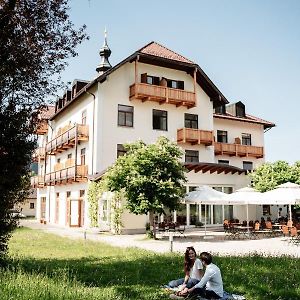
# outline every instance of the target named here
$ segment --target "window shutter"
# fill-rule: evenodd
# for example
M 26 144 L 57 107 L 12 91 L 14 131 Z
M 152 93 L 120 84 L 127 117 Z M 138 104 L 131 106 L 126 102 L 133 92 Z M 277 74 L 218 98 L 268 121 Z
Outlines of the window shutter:
M 155 85 L 159 85 L 159 80 L 160 82 L 159 77 L 153 77 L 153 84 Z
M 147 83 L 147 73 L 143 73 L 142 75 L 141 73 L 141 83 Z
M 178 89 L 184 90 L 184 81 L 178 81 Z

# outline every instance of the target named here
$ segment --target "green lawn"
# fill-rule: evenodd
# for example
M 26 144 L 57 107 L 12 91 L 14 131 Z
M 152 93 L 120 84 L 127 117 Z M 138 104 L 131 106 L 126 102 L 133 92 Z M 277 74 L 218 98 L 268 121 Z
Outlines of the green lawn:
M 53 299 L 57 300 L 64 299 L 168 299 L 167 295 L 158 287 L 163 284 L 182 275 L 182 256 L 174 254 L 160 255 L 133 248 L 129 250 L 112 247 L 105 244 L 87 241 L 71 240 L 44 233 L 40 231 L 21 228 L 16 231 L 10 242 L 10 256 L 12 260 L 8 270 L 0 270 L 0 300 L 15 299 Z M 251 257 L 216 257 L 215 262 L 222 270 L 225 290 L 245 295 L 247 300 L 288 300 L 300 299 L 300 282 L 299 259 L 284 257 L 277 258 L 253 256 Z

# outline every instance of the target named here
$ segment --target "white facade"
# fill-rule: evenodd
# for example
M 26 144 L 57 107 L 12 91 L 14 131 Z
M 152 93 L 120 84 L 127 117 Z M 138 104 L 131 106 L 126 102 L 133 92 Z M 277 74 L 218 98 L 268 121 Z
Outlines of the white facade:
M 177 130 L 185 127 L 185 113 L 198 115 L 198 130 L 213 131 L 215 138 L 218 130 L 228 131 L 228 143 L 233 143 L 236 137 L 241 137 L 242 133 L 251 134 L 252 146 L 264 147 L 264 123 L 247 122 L 245 117 L 242 121 L 222 119 L 214 117 L 213 102 L 210 97 L 199 84 L 195 82 L 195 78 L 184 71 L 142 62 L 134 63 L 128 61 L 122 64 L 107 75 L 102 83 L 97 81 L 85 88 L 71 101 L 49 121 L 48 133 L 39 138 L 39 146 L 43 147 L 60 134 L 62 128 L 82 123 L 82 115 L 86 116 L 85 124 L 88 129 L 88 140 L 79 141 L 75 140 L 75 144 L 51 155 L 46 155 L 46 159 L 39 163 L 39 176 L 54 172 L 58 164 L 65 166 L 71 161 L 77 165 L 82 165 L 82 159 L 87 167 L 87 174 L 92 175 L 102 172 L 114 163 L 117 157 L 117 145 L 135 141 L 140 139 L 147 143 L 154 143 L 159 136 L 163 135 L 176 142 L 177 138 Z M 46 184 L 43 188 L 38 188 L 37 199 L 37 218 L 44 222 L 56 223 L 63 226 L 89 226 L 88 205 L 88 180 Z M 138 99 L 129 100 L 129 88 L 137 78 L 139 84 L 143 73 L 161 78 L 168 78 L 184 82 L 184 91 L 195 92 L 196 96 L 196 105 L 190 108 L 154 101 L 142 101 Z M 190 171 L 187 175 L 188 182 L 187 187 L 193 187 L 204 184 L 221 189 L 232 191 L 247 185 L 249 181 L 246 175 L 237 173 L 198 172 Z M 215 155 L 215 149 L 213 144 L 208 146 L 181 142 L 180 146 L 184 150 L 190 150 L 199 151 L 199 162 L 215 164 L 220 160 L 229 160 L 229 165 L 243 169 L 243 161 L 252 161 L 254 169 L 264 162 L 264 158 L 246 157 L 223 155 Z M 147 220 L 147 216 L 136 216 L 124 211 L 122 218 L 124 232 L 144 231 Z M 118 105 L 125 105 L 133 107 L 133 127 L 118 126 Z M 153 129 L 153 109 L 167 111 L 167 130 L 161 130 Z M 99 214 L 99 225 L 103 230 L 109 228 L 109 204 L 100 201 Z M 242 209 L 234 208 L 233 213 L 234 218 L 244 218 Z M 198 221 L 202 220 L 201 207 L 196 207 Z M 221 223 L 217 220 L 214 220 L 212 212 L 210 223 Z M 225 217 L 223 208 L 221 217 Z M 194 208 L 187 207 L 187 212 Z M 187 219 L 186 224 L 192 223 Z M 256 210 L 253 215 L 257 214 Z

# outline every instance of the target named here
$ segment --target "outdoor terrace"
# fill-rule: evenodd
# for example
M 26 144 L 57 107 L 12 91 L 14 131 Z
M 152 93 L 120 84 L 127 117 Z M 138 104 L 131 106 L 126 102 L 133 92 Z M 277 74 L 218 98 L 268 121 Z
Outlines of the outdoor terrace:
M 37 162 L 45 159 L 45 148 L 43 147 L 42 147 L 35 149 L 35 150 L 32 156 L 33 161 Z

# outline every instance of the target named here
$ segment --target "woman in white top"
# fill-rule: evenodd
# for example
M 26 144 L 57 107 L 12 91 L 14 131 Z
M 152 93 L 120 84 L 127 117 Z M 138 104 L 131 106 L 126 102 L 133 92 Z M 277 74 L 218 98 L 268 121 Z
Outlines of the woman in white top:
M 167 286 L 170 288 L 179 287 L 181 284 L 182 288 L 190 288 L 199 283 L 204 273 L 203 271 L 203 267 L 202 263 L 196 256 L 196 252 L 194 248 L 192 247 L 187 247 L 185 254 L 184 268 L 185 276 L 186 277 L 175 280 L 170 281 Z

